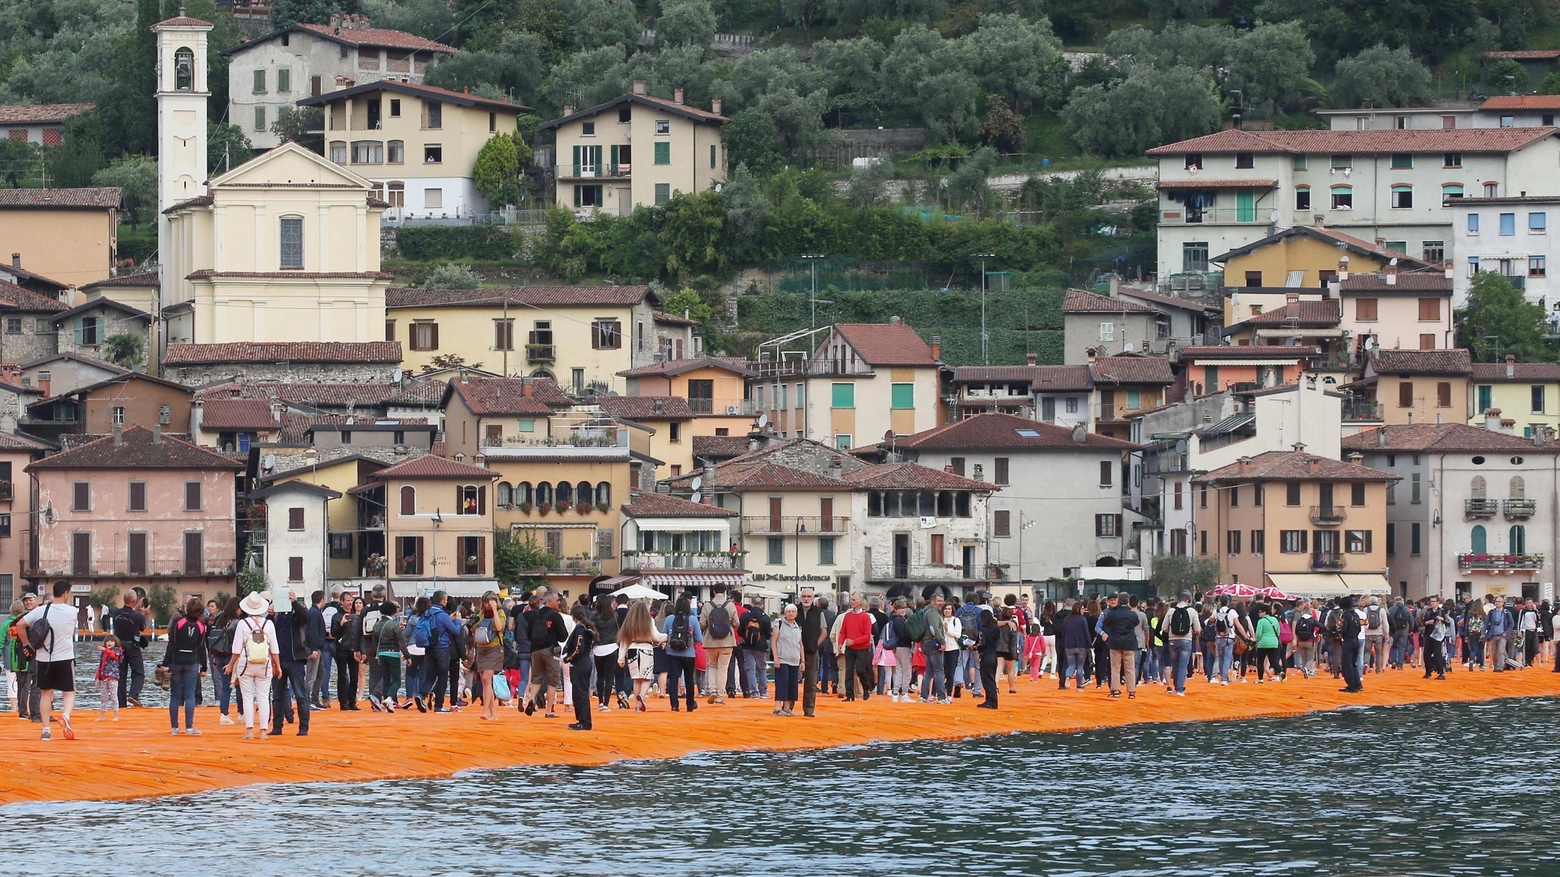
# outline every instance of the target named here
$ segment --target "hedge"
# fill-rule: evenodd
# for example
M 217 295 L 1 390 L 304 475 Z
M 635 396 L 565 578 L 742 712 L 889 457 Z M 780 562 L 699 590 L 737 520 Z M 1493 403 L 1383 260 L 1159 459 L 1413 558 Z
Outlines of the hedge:
M 456 226 L 413 226 L 399 228 L 396 232 L 396 244 L 402 258 L 413 261 L 431 262 L 468 259 L 485 260 L 506 260 L 514 258 L 516 249 L 513 234 L 507 226 L 493 224 Z

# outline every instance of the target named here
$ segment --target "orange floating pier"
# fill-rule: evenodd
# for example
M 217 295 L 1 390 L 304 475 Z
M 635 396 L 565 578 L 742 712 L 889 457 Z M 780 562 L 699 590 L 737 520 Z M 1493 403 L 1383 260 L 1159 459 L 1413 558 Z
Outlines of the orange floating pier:
M 120 722 L 97 721 L 95 708 L 75 713 L 76 740 L 40 741 L 38 724 L 0 715 L 0 740 L 15 767 L 0 777 L 0 802 L 116 800 L 196 793 L 258 783 L 350 782 L 448 776 L 461 770 L 546 765 L 599 765 L 622 760 L 678 758 L 699 751 L 786 750 L 921 740 L 950 740 L 1015 732 L 1068 732 L 1141 723 L 1196 722 L 1291 716 L 1349 706 L 1382 706 L 1560 695 L 1560 674 L 1535 668 L 1499 674 L 1458 671 L 1445 681 L 1425 680 L 1413 669 L 1366 676 L 1363 694 L 1344 694 L 1330 674 L 1280 683 L 1210 685 L 1198 677 L 1189 681 L 1187 697 L 1174 697 L 1155 685 L 1140 686 L 1136 700 L 1110 698 L 1096 690 L 1058 692 L 1055 680 L 1020 678 L 1017 695 L 1002 694 L 1000 710 L 980 710 L 968 695 L 947 706 L 892 702 L 887 696 L 853 704 L 820 694 L 815 718 L 772 716 L 773 701 L 729 700 L 724 706 L 701 705 L 695 713 L 671 713 L 666 699 L 652 699 L 648 713 L 595 712 L 593 732 L 569 731 L 573 711 L 560 707 L 560 718 L 525 717 L 510 707 L 494 722 L 481 721 L 475 708 L 445 715 L 360 711 L 315 713 L 308 738 L 295 737 L 295 726 L 264 742 L 241 741 L 242 726 L 220 726 L 214 706 L 197 710 L 199 737 L 171 736 L 166 708 L 122 710 Z

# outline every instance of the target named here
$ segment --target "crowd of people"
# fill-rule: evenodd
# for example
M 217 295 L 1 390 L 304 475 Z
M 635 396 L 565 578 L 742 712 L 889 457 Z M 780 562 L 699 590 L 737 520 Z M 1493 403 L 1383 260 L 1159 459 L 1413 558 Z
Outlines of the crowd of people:
M 575 599 L 544 586 L 521 600 L 489 592 L 477 600 L 454 600 L 440 590 L 403 607 L 378 586 L 362 597 L 341 591 L 288 594 L 277 606 L 261 592 L 220 605 L 190 597 L 166 629 L 166 649 L 153 677 L 167 690 L 171 734 L 198 735 L 195 706 L 204 700 L 206 678 L 222 725 L 243 724 L 244 739 L 263 740 L 296 723 L 298 736 L 309 734 L 311 712 L 328 709 L 447 713 L 479 705 L 483 721 L 497 721 L 504 706 L 549 719 L 572 707 L 574 730 L 591 731 L 596 712 L 647 711 L 658 698 L 687 713 L 736 698 L 773 700 L 776 716 L 815 715 L 818 697 L 947 705 L 968 693 L 979 708 L 996 709 L 1002 685 L 1014 694 L 1020 675 L 1136 698 L 1140 682 L 1185 697 L 1189 676 L 1213 684 L 1282 682 L 1292 673 L 1331 672 L 1347 692 L 1361 691 L 1365 675 L 1413 666 L 1441 679 L 1455 666 L 1499 672 L 1550 663 L 1560 673 L 1554 641 L 1560 618 L 1548 603 L 1494 596 L 1443 603 L 1438 599 L 1241 600 L 1184 593 L 1172 601 L 1121 594 L 1032 605 L 1028 594 L 992 603 L 980 592 L 967 601 L 849 596 L 838 609 L 808 587 L 772 617 L 763 599 L 716 587 L 707 601 L 688 594 L 656 601 L 600 595 Z M 2 650 L 9 700 L 20 717 L 40 723 L 48 740 L 55 692 L 63 696 L 58 722 L 64 737 L 73 738 L 76 618 L 69 582 L 60 581 L 46 599 L 27 593 L 11 607 Z M 93 678 L 99 690 L 99 721 L 140 706 L 151 634 L 145 593 L 130 589 L 119 608 L 106 615 Z

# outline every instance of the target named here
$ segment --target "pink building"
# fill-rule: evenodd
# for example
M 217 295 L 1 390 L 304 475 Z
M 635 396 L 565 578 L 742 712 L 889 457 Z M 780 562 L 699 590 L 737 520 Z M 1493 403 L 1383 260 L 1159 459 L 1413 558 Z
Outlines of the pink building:
M 181 598 L 191 594 L 209 599 L 219 591 L 233 592 L 236 567 L 235 508 L 235 477 L 242 464 L 186 441 L 162 436 L 160 431 L 133 427 L 28 465 L 36 490 L 36 503 L 41 509 L 36 561 L 27 576 L 45 581 L 68 576 L 82 591 L 171 584 Z
M 9 608 L 11 602 L 22 590 L 22 580 L 31 566 L 31 535 L 35 527 L 32 482 L 23 475 L 29 463 L 41 457 L 48 447 L 43 443 L 10 433 L 0 432 L 0 605 Z

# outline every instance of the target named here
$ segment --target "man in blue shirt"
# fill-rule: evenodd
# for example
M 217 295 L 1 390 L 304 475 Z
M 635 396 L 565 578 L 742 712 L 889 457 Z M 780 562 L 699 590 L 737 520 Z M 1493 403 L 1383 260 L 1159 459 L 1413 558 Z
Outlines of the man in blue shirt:
M 446 607 L 449 598 L 444 590 L 434 591 L 428 613 L 432 630 L 428 652 L 432 686 L 433 709 L 437 713 L 452 712 L 443 705 L 450 677 L 451 647 L 459 638 L 459 626 L 448 613 Z

